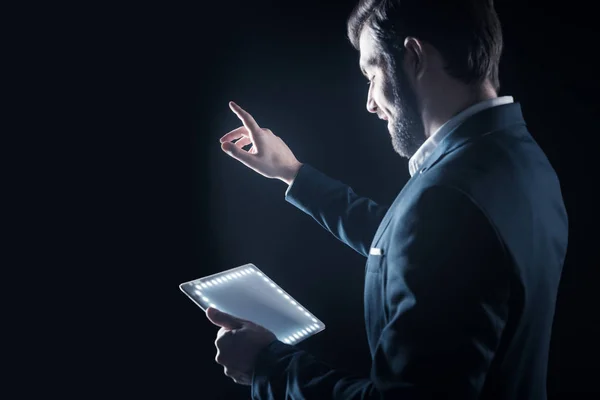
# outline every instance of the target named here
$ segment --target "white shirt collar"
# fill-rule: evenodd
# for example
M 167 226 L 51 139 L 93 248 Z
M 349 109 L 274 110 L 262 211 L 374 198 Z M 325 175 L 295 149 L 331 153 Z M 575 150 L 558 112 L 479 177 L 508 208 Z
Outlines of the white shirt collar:
M 418 171 L 437 146 L 443 139 L 447 135 L 465 121 L 469 117 L 485 109 L 513 102 L 513 97 L 509 96 L 504 96 L 482 101 L 471 106 L 457 114 L 446 122 L 433 134 L 427 139 L 409 160 L 408 166 L 411 177 Z

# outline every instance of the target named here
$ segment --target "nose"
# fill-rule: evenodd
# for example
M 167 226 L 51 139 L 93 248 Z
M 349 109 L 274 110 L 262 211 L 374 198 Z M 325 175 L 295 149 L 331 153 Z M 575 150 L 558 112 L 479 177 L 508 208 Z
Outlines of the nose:
M 368 95 L 367 102 L 367 108 L 368 112 L 373 113 L 377 113 L 377 106 L 372 96 L 372 94 L 373 84 L 369 85 Z

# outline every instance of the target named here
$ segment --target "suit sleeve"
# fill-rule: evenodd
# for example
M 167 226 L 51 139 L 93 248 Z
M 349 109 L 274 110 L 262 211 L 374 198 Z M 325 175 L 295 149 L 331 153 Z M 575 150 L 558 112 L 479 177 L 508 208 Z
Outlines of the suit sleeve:
M 300 169 L 293 183 L 286 192 L 286 201 L 313 217 L 321 226 L 330 232 L 338 239 L 366 257 L 371 243 L 380 223 L 388 209 L 367 198 L 357 196 L 351 188 L 344 184 L 328 177 L 308 164 L 304 164 Z
M 372 293 L 367 295 L 384 296 L 384 326 L 375 349 L 369 377 L 359 377 L 324 364 L 308 353 L 290 345 L 277 341 L 261 352 L 256 364 L 252 384 L 252 398 L 256 400 L 292 398 L 317 399 L 426 399 L 445 398 L 476 399 L 480 395 L 489 368 L 499 343 L 508 315 L 509 275 L 504 248 L 487 218 L 468 196 L 455 189 L 436 187 L 427 190 L 403 217 L 390 225 L 392 240 L 381 276 L 384 293 Z

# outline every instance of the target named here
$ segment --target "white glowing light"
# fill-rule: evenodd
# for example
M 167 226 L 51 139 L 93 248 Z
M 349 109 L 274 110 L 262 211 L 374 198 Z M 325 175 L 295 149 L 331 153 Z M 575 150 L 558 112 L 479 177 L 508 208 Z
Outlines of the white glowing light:
M 202 298 L 205 302 L 209 302 L 209 298 L 208 298 L 204 296 Z
M 317 322 L 317 319 L 313 318 L 312 319 L 313 322 Z
M 284 343 L 289 344 L 290 344 L 290 342 L 287 338 L 283 340 Z
M 313 324 L 315 325 L 311 325 L 315 327 L 315 329 L 318 329 L 320 327 L 316 324 Z
M 303 329 L 302 332 L 306 335 L 310 334 L 309 333 L 309 332 Z
M 307 312 L 303 313 L 308 317 L 310 317 L 310 314 Z
M 194 291 L 196 295 L 201 296 L 202 296 L 202 292 L 198 290 L 196 290 Z
M 293 305 L 297 305 L 297 303 L 295 301 L 291 300 L 291 304 Z
M 302 337 L 296 334 L 293 334 L 292 336 L 297 339 L 300 339 Z
M 216 308 L 216 305 L 214 303 L 210 303 L 209 306 L 213 308 Z
M 258 272 L 256 273 L 260 276 L 262 276 L 264 275 L 260 272 Z
M 264 277 L 263 276 L 263 280 L 268 282 L 269 281 L 268 278 Z
M 289 300 L 291 298 L 287 295 L 284 295 L 284 298 Z
M 213 286 L 211 282 L 212 281 L 207 281 L 206 284 L 211 287 Z
M 277 291 L 281 294 L 284 292 L 280 289 L 277 289 Z
M 300 306 L 296 307 L 301 311 L 304 311 L 304 309 Z
M 270 283 L 271 288 L 272 287 L 276 287 L 276 285 L 272 283 Z
M 302 337 L 306 335 L 303 333 L 301 332 L 303 331 L 298 331 L 297 334 Z

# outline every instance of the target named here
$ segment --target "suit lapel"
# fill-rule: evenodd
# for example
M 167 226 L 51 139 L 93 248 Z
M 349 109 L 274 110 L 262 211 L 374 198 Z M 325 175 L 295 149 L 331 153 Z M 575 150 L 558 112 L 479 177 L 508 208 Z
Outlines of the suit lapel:
M 380 238 L 385 230 L 389 224 L 394 213 L 394 208 L 397 207 L 402 198 L 404 193 L 408 191 L 410 187 L 415 181 L 419 176 L 416 174 L 410 178 L 404 186 L 401 191 L 397 196 L 385 215 L 380 224 L 373 239 L 371 247 L 376 247 Z

